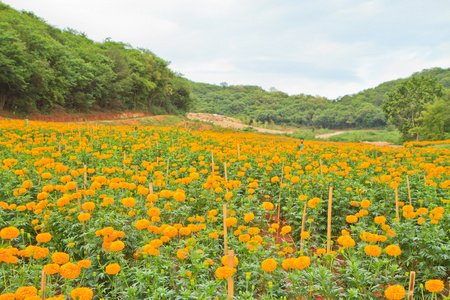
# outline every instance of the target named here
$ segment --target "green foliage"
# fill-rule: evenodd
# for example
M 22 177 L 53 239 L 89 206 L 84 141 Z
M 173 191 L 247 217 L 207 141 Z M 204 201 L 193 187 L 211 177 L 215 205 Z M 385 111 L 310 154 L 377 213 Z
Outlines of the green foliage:
M 394 144 L 401 144 L 401 136 L 399 130 L 390 131 L 392 130 L 380 130 L 374 131 L 358 130 L 350 131 L 337 135 L 330 137 L 328 140 L 336 142 L 348 142 L 357 143 L 365 141 L 374 142 L 382 141 Z
M 219 85 L 221 86 L 202 83 L 196 83 L 192 82 L 193 92 L 199 100 L 193 110 L 199 112 L 222 114 L 240 118 L 245 120 L 254 119 L 262 123 L 267 123 L 285 124 L 298 127 L 303 126 L 340 129 L 357 128 L 381 128 L 387 125 L 384 113 L 381 107 L 388 92 L 408 79 L 398 79 L 383 83 L 374 88 L 368 89 L 352 95 L 348 95 L 332 100 L 321 97 L 302 94 L 290 96 L 274 89 L 269 92 L 257 86 L 231 86 L 224 82 Z M 434 68 L 413 74 L 410 78 L 417 78 L 423 76 L 431 76 L 446 88 L 450 88 L 450 69 Z
M 208 113 L 223 114 L 244 119 L 252 119 L 261 123 L 268 123 L 285 124 L 291 126 L 305 126 L 321 128 L 347 128 L 362 127 L 367 128 L 385 126 L 384 116 L 380 108 L 370 103 L 356 103 L 349 97 L 333 101 L 321 97 L 302 94 L 290 96 L 280 91 L 274 91 L 268 92 L 257 86 L 230 86 L 223 84 L 219 86 L 202 83 L 192 83 L 193 92 L 198 99 L 197 105 L 193 110 Z
M 413 129 L 412 132 L 418 133 L 425 140 L 444 140 L 450 138 L 450 99 L 448 96 L 445 100 L 441 99 L 437 100 L 434 104 L 429 104 L 426 106 L 426 110 L 422 112 L 423 116 L 418 120 L 422 122 L 422 125 Z
M 425 109 L 427 104 L 434 103 L 439 97 L 443 96 L 443 86 L 437 83 L 437 79 L 430 76 L 414 76 L 411 78 L 402 82 L 394 89 L 389 92 L 382 106 L 382 108 L 388 121 L 396 126 L 401 133 L 404 141 L 408 141 L 414 139 L 418 140 L 418 134 L 411 130 L 416 127 L 420 127 L 422 122 L 422 113 Z
M 45 114 L 57 108 L 73 111 L 106 110 L 144 110 L 174 113 L 182 113 L 187 111 L 195 100 L 191 94 L 189 82 L 168 68 L 168 63 L 146 49 L 136 49 L 127 44 L 107 40 L 102 43 L 97 43 L 90 40 L 83 34 L 71 29 L 62 30 L 52 27 L 30 12 L 19 12 L 0 2 L 0 107 L 24 115 L 36 110 Z

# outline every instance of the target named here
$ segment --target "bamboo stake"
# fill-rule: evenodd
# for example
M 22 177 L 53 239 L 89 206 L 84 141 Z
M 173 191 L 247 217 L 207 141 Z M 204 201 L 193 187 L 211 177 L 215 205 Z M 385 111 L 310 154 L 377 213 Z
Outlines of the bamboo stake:
M 85 170 L 84 175 L 84 185 L 87 185 L 87 168 L 85 164 L 84 167 Z
M 327 254 L 329 254 L 331 250 L 331 223 L 332 203 L 333 187 L 330 187 L 329 190 L 329 194 L 328 211 L 328 215 L 327 234 Z
M 323 172 L 322 161 L 320 158 L 320 167 L 321 177 L 323 177 Z
M 45 300 L 46 298 L 46 274 L 45 270 L 42 270 L 41 275 L 41 284 L 42 296 L 42 300 Z
M 302 226 L 301 233 L 303 233 L 305 229 L 305 223 L 307 207 L 307 203 L 305 203 L 304 208 L 302 220 Z M 300 252 L 302 251 L 303 247 L 303 237 L 301 237 Z
M 228 194 L 228 186 L 227 171 L 227 164 L 225 161 L 224 166 L 225 179 L 226 185 L 226 191 Z
M 59 151 L 58 151 L 61 155 L 61 140 L 59 143 Z
M 224 234 L 223 232 L 224 238 L 224 250 L 225 254 L 228 254 L 227 236 L 227 228 L 226 224 L 227 214 L 227 208 L 225 203 L 223 206 L 223 222 Z
M 167 162 L 166 171 L 166 178 L 168 182 L 169 170 L 169 163 L 170 159 L 168 158 Z
M 214 163 L 214 157 L 213 150 L 211 150 L 212 167 L 211 175 L 211 179 L 213 179 L 213 174 L 215 166 Z
M 136 165 L 135 168 L 135 174 L 137 177 L 138 173 L 138 165 Z
M 396 210 L 396 215 L 398 219 L 399 217 L 399 212 L 398 197 L 398 188 L 395 188 L 395 194 Z
M 150 194 L 153 194 L 154 193 L 153 188 L 153 184 L 151 183 L 149 183 L 149 190 Z
M 410 188 L 409 177 L 410 176 L 406 175 L 407 183 L 408 193 L 409 201 L 410 205 L 412 205 L 411 196 Z
M 240 146 L 241 145 L 237 144 L 238 157 L 239 159 L 240 153 Z
M 228 279 L 228 299 L 233 299 L 234 293 L 234 286 L 233 275 L 229 278 Z M 229 250 L 228 253 L 228 267 L 233 268 L 234 268 L 234 250 Z
M 281 176 L 280 183 L 280 187 L 282 187 L 283 180 L 284 174 L 284 160 L 282 160 L 282 165 Z
M 408 289 L 408 300 L 412 300 L 413 298 L 414 291 L 415 279 L 415 271 L 411 271 L 413 272 L 410 272 L 409 291 Z

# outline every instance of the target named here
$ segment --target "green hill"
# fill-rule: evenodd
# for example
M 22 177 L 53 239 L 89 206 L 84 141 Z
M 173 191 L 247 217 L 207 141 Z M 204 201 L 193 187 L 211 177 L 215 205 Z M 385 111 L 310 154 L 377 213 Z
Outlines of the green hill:
M 224 83 L 220 86 L 202 83 L 191 83 L 194 95 L 198 98 L 194 110 L 198 112 L 214 113 L 237 117 L 248 121 L 251 119 L 255 121 L 282 124 L 282 123 L 293 126 L 313 126 L 323 128 L 337 128 L 341 129 L 352 128 L 378 128 L 386 125 L 385 117 L 380 107 L 387 92 L 406 79 L 398 79 L 382 83 L 374 88 L 368 89 L 352 95 L 348 95 L 332 100 L 326 98 L 302 94 L 290 96 L 282 92 L 276 91 L 269 92 L 257 86 L 229 86 Z M 446 88 L 450 88 L 450 69 L 435 68 L 416 73 L 411 76 L 432 76 L 437 78 L 439 83 Z
M 89 39 L 83 34 L 71 29 L 61 30 L 49 25 L 31 12 L 19 12 L 0 2 L 0 108 L 24 115 L 36 111 L 47 113 L 57 108 L 72 111 L 109 110 L 145 110 L 153 112 L 163 112 L 174 113 L 187 111 L 193 100 L 188 82 L 170 70 L 167 62 L 145 49 L 136 49 L 126 44 L 107 40 L 100 44 Z

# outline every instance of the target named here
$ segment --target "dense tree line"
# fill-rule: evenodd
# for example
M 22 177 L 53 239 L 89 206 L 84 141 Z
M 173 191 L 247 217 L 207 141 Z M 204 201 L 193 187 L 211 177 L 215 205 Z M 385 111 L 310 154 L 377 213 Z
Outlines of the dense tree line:
M 290 96 L 274 89 L 268 91 L 256 86 L 229 86 L 225 83 L 218 85 L 214 85 L 202 83 L 192 83 L 193 92 L 198 99 L 195 110 L 200 112 L 215 113 L 255 120 L 261 122 L 271 122 L 296 126 L 310 126 L 339 129 L 352 128 L 378 128 L 387 125 L 385 115 L 381 107 L 386 98 L 387 93 L 409 79 L 399 79 L 385 82 L 374 88 L 368 89 L 352 95 L 346 95 L 333 100 L 321 97 L 302 94 Z M 415 73 L 411 77 L 429 76 L 436 78 L 436 82 L 446 88 L 450 88 L 450 69 L 435 68 Z
M 107 40 L 99 44 L 87 38 L 85 34 L 70 29 L 62 30 L 49 25 L 30 12 L 19 12 L 0 2 L 0 108 L 23 114 L 27 114 L 33 111 L 48 113 L 57 108 L 73 111 L 108 110 L 143 110 L 162 113 L 175 113 L 187 111 L 195 99 L 191 93 L 189 81 L 169 69 L 167 62 L 145 49 L 136 49 L 127 44 Z

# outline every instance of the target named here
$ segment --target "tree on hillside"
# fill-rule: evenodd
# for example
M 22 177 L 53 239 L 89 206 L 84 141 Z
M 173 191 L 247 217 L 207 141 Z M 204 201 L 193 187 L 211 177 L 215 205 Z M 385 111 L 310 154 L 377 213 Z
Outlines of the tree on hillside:
M 428 104 L 425 111 L 423 111 L 423 116 L 419 119 L 422 123 L 421 127 L 415 127 L 412 131 L 421 135 L 424 139 L 429 140 L 444 140 L 450 138 L 450 97 L 447 96 L 447 98 L 438 100 L 433 104 Z
M 395 125 L 401 133 L 404 141 L 418 139 L 419 133 L 411 130 L 416 127 L 420 127 L 421 123 L 422 112 L 426 109 L 426 105 L 430 103 L 434 103 L 439 97 L 443 96 L 443 86 L 437 83 L 437 79 L 430 76 L 422 76 L 418 77 L 414 77 L 402 82 L 395 88 L 388 93 L 386 98 L 383 103 L 382 108 L 385 114 L 387 121 Z

